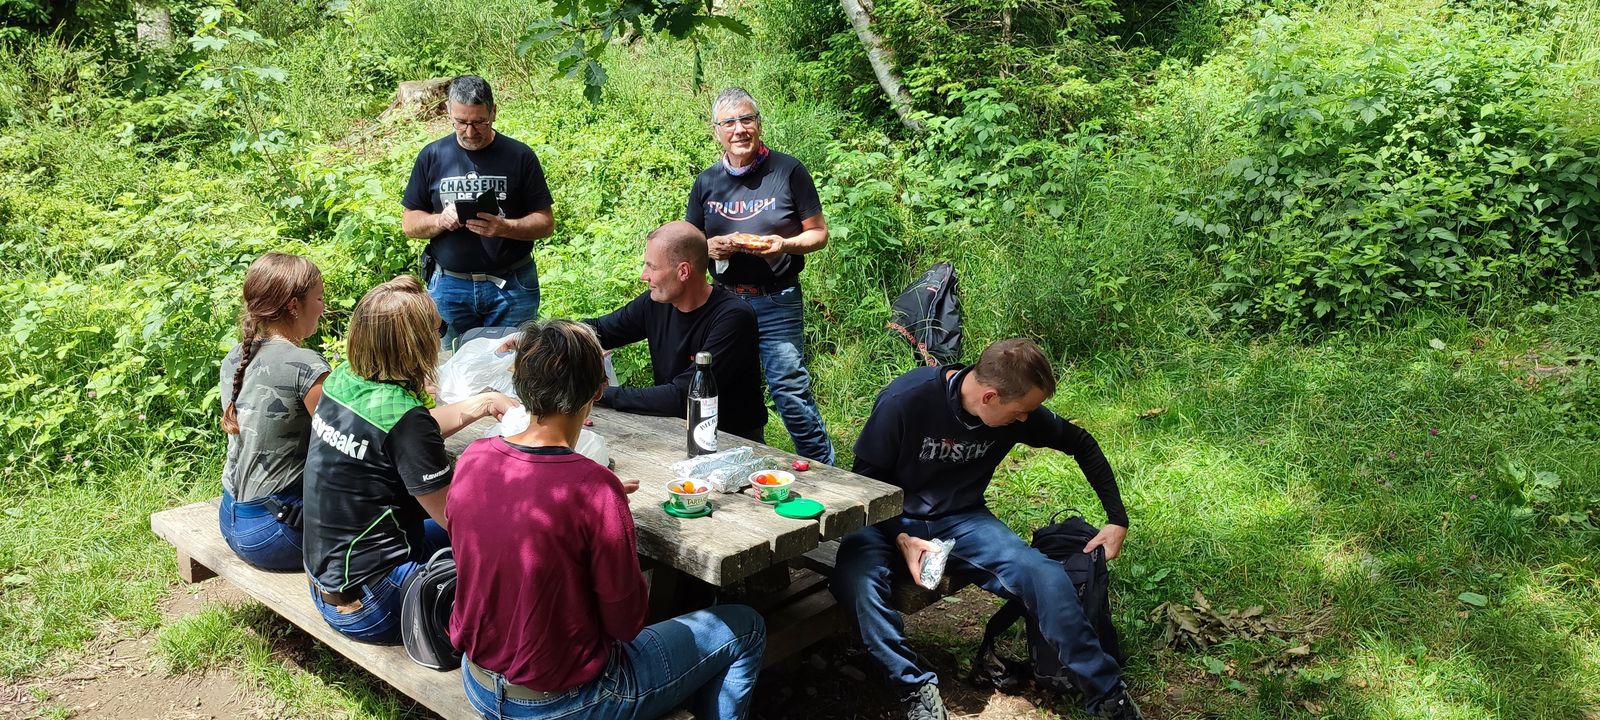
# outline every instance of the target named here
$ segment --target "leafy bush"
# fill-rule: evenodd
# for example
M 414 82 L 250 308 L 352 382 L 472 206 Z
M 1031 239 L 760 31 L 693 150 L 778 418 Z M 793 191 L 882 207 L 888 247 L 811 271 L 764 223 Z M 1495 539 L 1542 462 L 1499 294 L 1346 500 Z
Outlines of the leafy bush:
M 1032 137 L 1064 130 L 1096 117 L 1106 124 L 1121 120 L 1133 90 L 1135 73 L 1149 66 L 1156 55 L 1147 48 L 1124 44 L 1113 33 L 1123 18 L 1115 0 L 1013 2 L 1006 0 L 879 0 L 871 5 L 875 29 L 894 53 L 894 60 L 918 109 L 939 115 L 961 113 L 963 91 L 989 87 L 1020 108 L 1012 124 Z M 763 17 L 771 16 L 764 37 L 798 55 L 797 80 L 832 101 L 867 114 L 889 117 L 879 88 L 856 36 L 834 0 L 766 0 L 760 5 Z
M 1254 122 L 1255 150 L 1220 169 L 1222 187 L 1177 212 L 1176 223 L 1197 230 L 1221 268 L 1223 293 L 1233 316 L 1249 321 L 1293 326 L 1309 322 L 1373 323 L 1399 309 L 1419 303 L 1476 307 L 1493 298 L 1571 287 L 1595 269 L 1596 220 L 1600 218 L 1600 144 L 1573 139 L 1548 117 L 1548 104 L 1567 85 L 1565 67 L 1552 64 L 1546 46 L 1536 38 L 1511 34 L 1470 13 L 1395 28 L 1367 22 L 1354 33 L 1348 25 L 1271 17 L 1258 28 L 1248 68 L 1254 91 L 1245 110 Z

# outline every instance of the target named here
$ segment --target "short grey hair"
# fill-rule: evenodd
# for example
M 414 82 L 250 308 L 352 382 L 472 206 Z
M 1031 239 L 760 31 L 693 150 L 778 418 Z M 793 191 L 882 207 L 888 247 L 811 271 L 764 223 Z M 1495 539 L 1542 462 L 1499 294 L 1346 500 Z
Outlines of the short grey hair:
M 463 105 L 482 105 L 494 108 L 493 91 L 489 83 L 481 77 L 474 75 L 461 75 L 452 79 L 448 88 L 448 100 Z
M 717 112 L 723 108 L 745 102 L 749 103 L 756 114 L 760 115 L 760 108 L 750 93 L 741 87 L 731 86 L 721 91 L 712 102 L 711 107 L 710 122 L 717 122 Z

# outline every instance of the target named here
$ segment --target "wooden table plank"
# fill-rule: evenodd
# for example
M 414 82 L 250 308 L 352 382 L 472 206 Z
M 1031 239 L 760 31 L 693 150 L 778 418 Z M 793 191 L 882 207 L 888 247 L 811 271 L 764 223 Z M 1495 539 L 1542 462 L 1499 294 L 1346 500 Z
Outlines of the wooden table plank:
M 680 519 L 667 515 L 659 506 L 669 495 L 664 486 L 675 477 L 670 465 L 686 458 L 683 419 L 637 415 L 595 407 L 592 430 L 603 437 L 619 478 L 639 481 L 640 489 L 630 496 L 641 554 L 706 582 L 725 587 L 812 550 L 822 541 L 838 538 L 859 527 L 897 516 L 903 502 L 899 488 L 816 462 L 808 472 L 796 473 L 795 491 L 825 504 L 825 514 L 813 521 L 779 517 L 770 506 L 742 494 L 713 494 L 714 515 L 706 518 Z M 773 458 L 785 466 L 798 457 L 727 433 L 719 433 L 719 447 L 751 446 L 758 455 Z M 445 441 L 452 455 L 457 455 L 494 423 L 486 418 Z

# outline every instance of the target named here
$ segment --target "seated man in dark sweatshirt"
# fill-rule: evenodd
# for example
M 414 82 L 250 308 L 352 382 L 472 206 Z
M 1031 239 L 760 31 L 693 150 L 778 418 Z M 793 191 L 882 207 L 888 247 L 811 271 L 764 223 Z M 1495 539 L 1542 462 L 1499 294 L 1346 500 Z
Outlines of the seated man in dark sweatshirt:
M 647 339 L 655 385 L 647 388 L 608 386 L 598 404 L 627 412 L 652 415 L 685 417 L 696 352 L 712 353 L 712 370 L 718 391 L 718 429 L 761 443 L 767 414 L 761 387 L 756 316 L 750 306 L 725 289 L 711 285 L 706 277 L 709 260 L 706 238 L 698 228 L 684 221 L 673 221 L 655 230 L 647 238 L 641 277 L 649 289 L 611 314 L 585 321 L 595 329 L 603 348 L 608 350 Z
M 892 582 L 910 582 L 918 574 L 923 554 L 936 548 L 930 539 L 953 540 L 945 574 L 974 583 L 1008 600 L 1020 600 L 1043 637 L 1058 650 L 1062 664 L 1075 674 L 1090 710 L 1108 718 L 1130 719 L 1142 717 L 1124 687 L 1120 666 L 1102 648 L 1078 601 L 1070 579 L 1061 567 L 1024 541 L 987 509 L 983 494 L 999 464 L 1016 443 L 1052 448 L 1073 456 L 1097 493 L 1109 521 L 1084 552 L 1103 546 L 1107 559 L 1118 556 L 1129 522 L 1110 466 L 1092 435 L 1041 405 L 1057 388 L 1048 358 L 1026 338 L 999 341 L 984 350 L 975 366 L 920 367 L 893 380 L 880 394 L 856 444 L 854 471 L 904 489 L 904 513 L 899 517 L 855 531 L 841 541 L 831 588 L 846 613 L 854 615 L 866 648 L 888 672 L 912 720 L 944 720 L 947 715 L 937 687 L 938 679 L 909 647 L 901 617 L 890 605 Z

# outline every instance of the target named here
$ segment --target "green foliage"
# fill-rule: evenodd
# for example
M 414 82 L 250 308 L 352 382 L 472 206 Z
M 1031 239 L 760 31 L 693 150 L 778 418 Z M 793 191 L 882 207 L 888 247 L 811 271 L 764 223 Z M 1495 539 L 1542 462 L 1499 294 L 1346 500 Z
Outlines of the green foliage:
M 871 4 L 874 30 L 883 37 L 917 109 L 937 115 L 962 115 L 967 91 L 989 87 L 1018 108 L 1010 124 L 1030 137 L 1046 136 L 1096 118 L 1108 125 L 1124 119 L 1136 73 L 1148 69 L 1156 55 L 1149 49 L 1121 42 L 1113 29 L 1123 21 L 1118 3 L 1113 1 L 1063 2 L 1056 0 L 882 0 Z M 798 54 L 796 81 L 847 107 L 888 118 L 878 86 L 854 32 L 833 0 L 764 0 L 760 11 L 777 19 L 767 39 Z
M 134 4 L 131 0 L 0 0 L 0 43 L 22 41 L 31 33 L 45 34 L 58 33 L 72 40 L 90 40 L 110 35 L 121 26 L 131 29 Z
M 696 87 L 703 87 L 705 74 L 700 44 L 712 30 L 722 30 L 744 37 L 751 31 L 745 23 L 728 15 L 718 15 L 713 0 L 554 0 L 552 17 L 541 17 L 533 21 L 517 46 L 519 55 L 524 55 L 537 46 L 551 50 L 557 78 L 582 79 L 585 98 L 591 103 L 599 103 L 608 75 L 602 64 L 609 44 L 615 39 L 638 38 L 648 34 L 663 34 L 675 40 L 689 40 L 693 46 L 693 80 Z
M 846 454 L 884 381 L 911 365 L 903 342 L 883 330 L 889 298 L 928 263 L 950 259 L 961 274 L 969 356 L 995 338 L 1024 334 L 1044 343 L 1064 381 L 1049 406 L 1092 430 L 1114 465 L 1137 527 L 1114 571 L 1115 606 L 1134 660 L 1127 671 L 1161 714 L 1227 717 L 1564 717 L 1600 702 L 1600 598 L 1595 591 L 1600 419 L 1600 295 L 1561 296 L 1580 276 L 1552 274 L 1518 303 L 1525 266 L 1498 265 L 1477 294 L 1320 339 L 1227 330 L 1219 245 L 1266 233 L 1283 204 L 1257 202 L 1271 217 L 1252 224 L 1242 200 L 1204 201 L 1251 188 L 1244 174 L 1210 173 L 1237 158 L 1332 183 L 1304 188 L 1294 207 L 1345 208 L 1393 220 L 1388 197 L 1360 184 L 1492 175 L 1468 201 L 1416 193 L 1418 208 L 1528 240 L 1530 228 L 1560 227 L 1565 207 L 1536 205 L 1546 186 L 1514 203 L 1511 185 L 1554 182 L 1536 142 L 1593 150 L 1594 17 L 1576 4 L 1481 2 L 1371 10 L 1333 3 L 1271 5 L 1312 23 L 1268 27 L 1264 42 L 1228 44 L 1237 24 L 1252 26 L 1268 2 L 1133 2 L 1051 10 L 1076 33 L 1046 48 L 1036 34 L 999 49 L 951 33 L 997 38 L 1005 5 L 893 7 L 929 37 L 906 38 L 929 133 L 903 140 L 877 122 L 884 112 L 856 41 L 832 1 L 763 0 L 753 40 L 718 32 L 713 43 L 584 44 L 606 70 L 605 98 L 596 106 L 578 98 L 581 82 L 550 82 L 552 43 L 516 53 L 518 38 L 548 7 L 502 0 L 357 0 L 327 3 L 256 0 L 174 22 L 200 40 L 151 57 L 148 83 L 100 47 L 36 34 L 0 50 L 0 350 L 7 362 L 0 403 L 0 676 L 35 674 L 114 620 L 149 627 L 170 571 L 170 550 L 147 532 L 150 511 L 214 495 L 223 445 L 216 423 L 216 363 L 234 340 L 240 277 L 249 261 L 274 248 L 310 256 L 324 271 L 330 308 L 313 349 L 336 349 L 354 300 L 375 283 L 412 269 L 420 242 L 401 237 L 398 199 L 417 149 L 449 130 L 434 118 L 373 121 L 401 80 L 474 71 L 494 81 L 502 105 L 496 128 L 536 148 L 556 196 L 557 235 L 537 245 L 546 315 L 584 318 L 637 295 L 640 240 L 652 226 L 679 216 L 692 177 L 717 157 L 691 69 L 698 58 L 708 81 L 748 86 L 762 102 L 767 142 L 802 159 L 817 180 L 832 235 L 828 248 L 807 258 L 806 327 L 815 390 L 837 446 Z M 388 717 L 409 712 L 324 650 L 289 666 L 273 653 L 286 626 L 249 607 L 207 612 L 161 635 L 172 670 L 232 666 L 294 716 Z M 1237 637 L 1201 656 L 1158 647 L 1148 611 L 1199 589 L 1223 607 L 1262 605 L 1276 618 L 1324 627 L 1304 664 L 1272 670 L 1284 647 Z M 1019 447 L 991 485 L 990 505 L 1017 529 L 1040 523 L 1058 506 L 1098 507 L 1071 457 Z M 1381 158 L 1393 172 L 1374 179 L 1346 170 L 1340 148 Z M 637 347 L 618 356 L 619 371 L 636 383 L 648 376 L 648 360 Z M 1349 99 L 1382 96 L 1388 110 L 1366 123 Z M 1489 150 L 1529 156 L 1529 165 L 1497 169 Z M 1013 20 L 1043 17 L 1044 6 L 1014 7 Z M 968 26 L 931 28 L 935 9 Z M 1472 121 L 1454 130 L 1438 107 Z M 1106 46 L 1111 33 L 1146 51 Z M 1159 66 L 1140 54 L 1173 47 Z M 1493 92 L 1494 113 L 1471 104 Z M 1172 224 L 1178 210 L 1205 222 Z
M 1273 16 L 1256 31 L 1248 70 L 1255 89 L 1245 110 L 1255 122 L 1256 149 L 1221 168 L 1222 187 L 1176 213 L 1175 223 L 1195 229 L 1221 268 L 1220 288 L 1233 316 L 1250 322 L 1293 326 L 1310 322 L 1372 324 L 1401 308 L 1422 304 L 1478 308 L 1491 299 L 1572 287 L 1593 271 L 1600 214 L 1600 144 L 1577 141 L 1548 118 L 1549 101 L 1562 91 L 1567 68 L 1551 64 L 1547 48 L 1531 38 L 1513 35 L 1474 15 L 1399 27 L 1364 22 L 1358 29 Z

